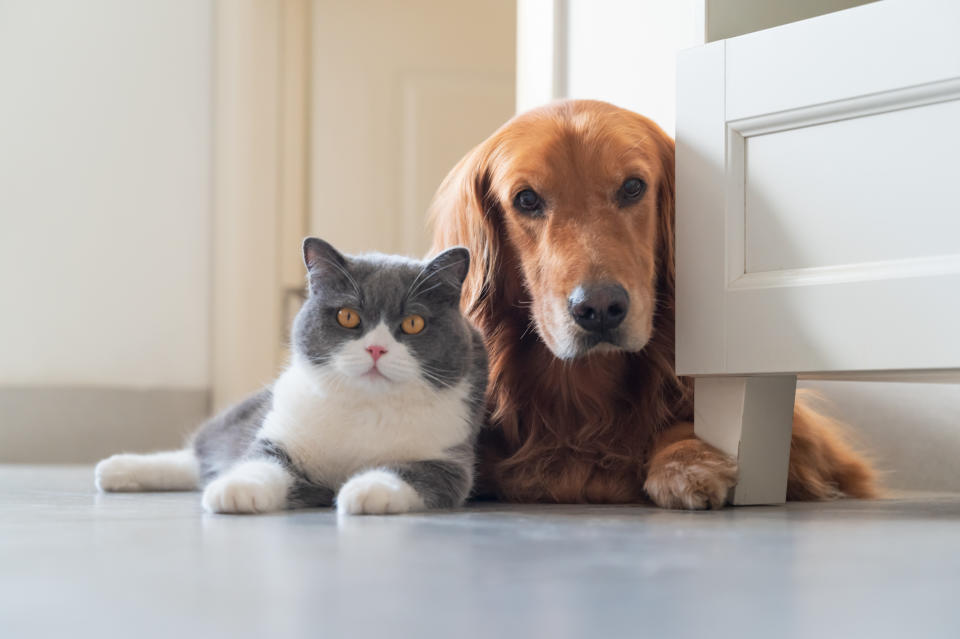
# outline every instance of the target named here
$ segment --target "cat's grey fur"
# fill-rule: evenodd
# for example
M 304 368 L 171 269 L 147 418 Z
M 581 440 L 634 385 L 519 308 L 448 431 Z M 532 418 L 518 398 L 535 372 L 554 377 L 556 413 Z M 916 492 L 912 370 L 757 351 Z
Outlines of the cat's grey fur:
M 385 255 L 344 256 L 323 240 L 308 237 L 303 246 L 310 294 L 296 318 L 291 335 L 292 365 L 274 384 L 209 420 L 194 436 L 191 449 L 175 460 L 183 466 L 193 459 L 197 485 L 206 487 L 204 506 L 216 512 L 261 512 L 274 509 L 338 505 L 344 512 L 396 512 L 424 508 L 446 508 L 461 505 L 471 491 L 476 436 L 483 422 L 487 364 L 482 338 L 459 311 L 460 289 L 469 267 L 469 252 L 463 248 L 450 249 L 426 262 Z M 159 489 L 162 481 L 146 476 L 158 463 L 150 456 L 119 455 L 98 465 L 98 485 L 105 490 Z M 395 407 L 374 406 L 383 439 L 401 443 L 395 453 L 357 435 L 367 424 L 350 427 L 354 404 L 366 411 L 369 402 L 398 400 Z M 396 353 L 388 371 L 373 373 L 375 358 L 363 364 L 364 342 L 388 343 Z M 402 320 L 413 313 L 426 318 L 425 329 L 417 335 L 405 334 L 400 328 Z M 337 311 L 343 307 L 357 310 L 360 326 L 346 329 L 337 322 Z M 345 424 L 332 424 L 330 434 L 324 421 L 326 414 Z M 465 423 L 443 423 L 446 413 Z M 406 406 L 404 392 L 417 393 Z M 407 419 L 406 410 L 426 417 Z M 439 404 L 435 413 L 426 404 L 434 400 Z M 430 448 L 438 441 L 446 442 L 441 450 Z M 344 446 L 343 461 L 338 456 L 337 446 Z M 123 476 L 138 473 L 137 457 L 142 478 Z M 432 452 L 429 456 L 417 455 L 420 450 Z M 401 430 L 412 429 L 408 439 Z

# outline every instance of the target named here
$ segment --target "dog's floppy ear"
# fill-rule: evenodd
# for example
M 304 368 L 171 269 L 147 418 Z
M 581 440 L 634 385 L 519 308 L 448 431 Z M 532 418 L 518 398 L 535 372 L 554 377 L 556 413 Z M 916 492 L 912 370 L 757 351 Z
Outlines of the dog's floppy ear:
M 469 268 L 462 287 L 461 307 L 467 315 L 476 321 L 496 288 L 496 277 L 501 250 L 500 221 L 502 214 L 498 201 L 491 193 L 491 157 L 496 146 L 495 137 L 491 137 L 473 149 L 454 167 L 441 184 L 430 206 L 430 217 L 433 230 L 433 244 L 430 254 L 435 255 L 450 247 L 461 246 L 468 248 L 471 256 Z
M 675 145 L 673 140 L 657 126 L 650 122 L 656 149 L 661 163 L 661 177 L 657 190 L 657 207 L 658 211 L 657 232 L 657 251 L 658 293 L 661 298 L 673 304 L 675 293 Z

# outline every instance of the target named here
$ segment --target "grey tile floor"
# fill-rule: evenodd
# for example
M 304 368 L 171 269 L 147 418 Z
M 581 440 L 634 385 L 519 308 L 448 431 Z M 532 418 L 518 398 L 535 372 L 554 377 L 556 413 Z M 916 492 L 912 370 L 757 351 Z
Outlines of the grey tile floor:
M 90 467 L 0 467 L 0 637 L 384 637 L 872 637 L 960 637 L 960 496 L 930 495 L 875 502 L 846 502 L 746 508 L 700 513 L 668 512 L 646 507 L 591 507 L 476 505 L 457 512 L 341 520 L 326 510 L 262 516 L 203 515 L 197 493 L 96 495 Z

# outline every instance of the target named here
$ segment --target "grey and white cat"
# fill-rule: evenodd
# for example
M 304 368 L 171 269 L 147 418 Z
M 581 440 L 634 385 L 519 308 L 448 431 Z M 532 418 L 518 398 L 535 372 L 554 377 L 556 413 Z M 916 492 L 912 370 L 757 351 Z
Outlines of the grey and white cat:
M 471 259 L 465 248 L 451 248 L 428 262 L 375 254 L 347 258 L 323 240 L 307 237 L 302 247 L 308 272 L 309 296 L 296 318 L 292 333 L 292 362 L 272 385 L 203 424 L 187 449 L 143 455 L 118 454 L 100 462 L 95 471 L 97 488 L 107 491 L 189 490 L 204 486 L 202 501 L 206 511 L 221 513 L 255 513 L 334 504 L 344 514 L 380 514 L 459 506 L 472 487 L 475 439 L 482 423 L 488 363 L 482 339 L 459 312 L 460 289 Z

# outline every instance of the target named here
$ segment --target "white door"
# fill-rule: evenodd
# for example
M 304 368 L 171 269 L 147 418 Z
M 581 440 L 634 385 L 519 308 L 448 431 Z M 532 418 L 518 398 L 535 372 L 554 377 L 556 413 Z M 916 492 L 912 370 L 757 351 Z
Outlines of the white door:
M 310 230 L 348 252 L 375 250 L 421 255 L 430 247 L 425 213 L 438 184 L 459 159 L 514 113 L 516 1 L 452 2 L 445 0 L 366 0 L 359 2 L 320 0 L 313 3 L 312 141 Z
M 678 244 L 677 363 L 679 373 L 697 376 L 697 433 L 741 455 L 748 484 L 751 462 L 742 458 L 747 424 L 706 418 L 714 410 L 700 402 L 743 404 L 750 387 L 746 375 L 774 375 L 767 382 L 787 389 L 798 374 L 817 377 L 837 374 L 960 369 L 960 189 L 960 4 L 947 0 L 887 1 L 698 47 L 682 53 L 678 68 L 677 145 L 677 240 Z M 758 458 L 775 459 L 785 473 L 790 423 L 782 417 L 763 427 L 771 446 L 758 449 Z M 764 470 L 753 479 L 768 486 L 764 501 L 781 489 Z

